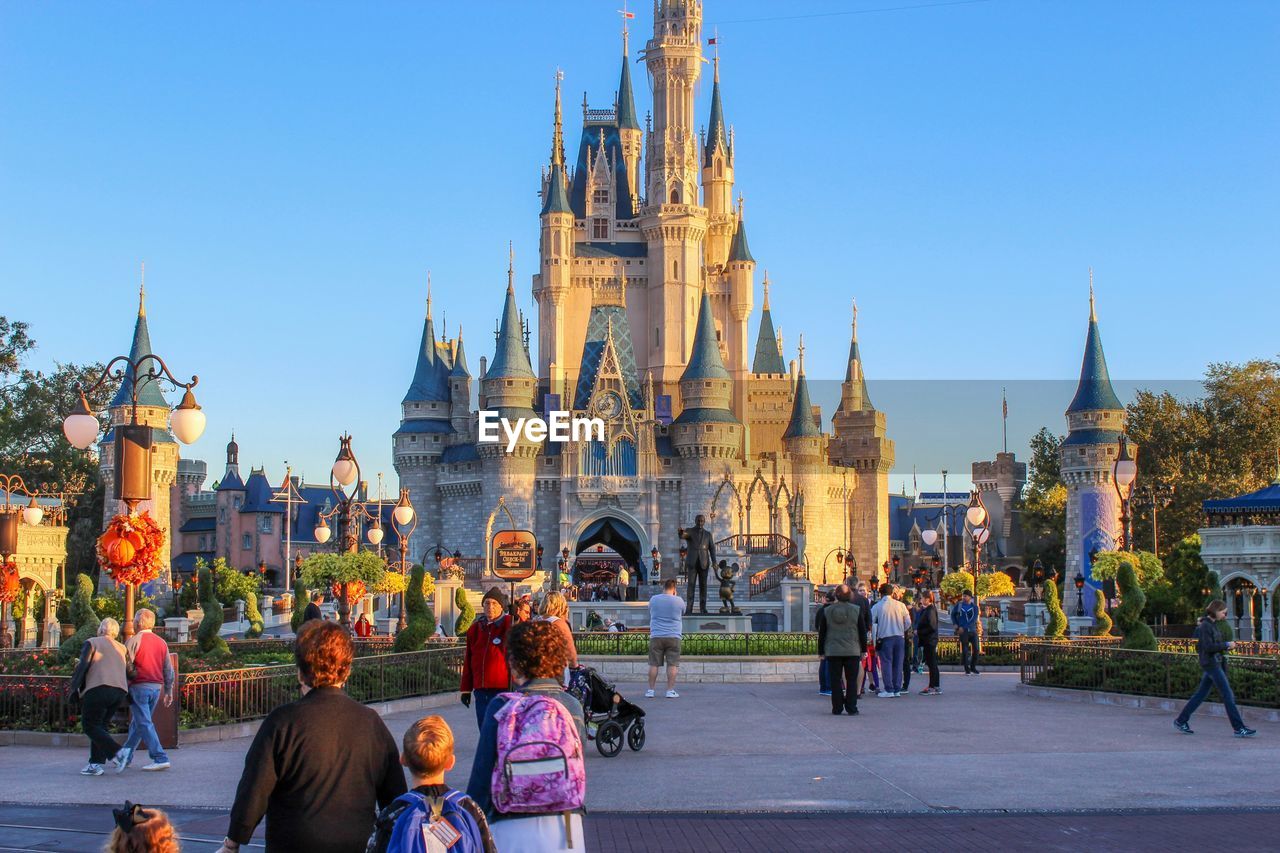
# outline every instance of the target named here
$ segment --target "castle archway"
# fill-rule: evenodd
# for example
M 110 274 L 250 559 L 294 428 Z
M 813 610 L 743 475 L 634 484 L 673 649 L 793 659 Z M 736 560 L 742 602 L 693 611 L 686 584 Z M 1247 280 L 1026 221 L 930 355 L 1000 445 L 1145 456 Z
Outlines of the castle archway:
M 647 582 L 649 567 L 647 557 L 650 545 L 642 525 L 626 513 L 615 508 L 591 515 L 579 522 L 573 533 L 573 550 L 576 556 L 595 551 L 601 545 L 618 555 L 640 582 Z

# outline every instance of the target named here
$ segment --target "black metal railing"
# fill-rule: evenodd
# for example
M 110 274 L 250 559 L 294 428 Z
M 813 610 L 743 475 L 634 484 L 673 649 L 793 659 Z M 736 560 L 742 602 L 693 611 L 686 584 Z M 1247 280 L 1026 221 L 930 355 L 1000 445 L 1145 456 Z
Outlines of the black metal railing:
M 709 632 L 685 635 L 682 639 L 682 654 L 713 656 L 800 656 L 817 654 L 817 633 L 747 632 L 729 633 Z M 649 632 L 629 630 L 621 633 L 599 632 L 578 632 L 574 634 L 575 644 L 579 656 L 627 656 L 648 655 Z
M 1029 640 L 1020 643 L 1019 650 L 1021 682 L 1032 685 L 1166 698 L 1186 699 L 1195 690 L 1203 675 L 1194 651 L 1151 651 L 1124 649 L 1114 644 L 1082 643 L 1061 643 Z M 1280 709 L 1280 658 L 1273 656 L 1253 656 L 1234 652 L 1225 656 L 1227 673 L 1239 704 Z

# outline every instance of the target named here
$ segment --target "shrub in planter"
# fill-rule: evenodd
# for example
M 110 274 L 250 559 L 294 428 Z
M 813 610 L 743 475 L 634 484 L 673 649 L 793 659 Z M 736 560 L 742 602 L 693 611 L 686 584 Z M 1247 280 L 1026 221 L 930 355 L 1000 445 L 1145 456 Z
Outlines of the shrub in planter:
M 197 632 L 198 647 L 203 655 L 230 655 L 230 650 L 225 640 L 218 635 L 223 623 L 222 605 L 217 597 L 211 570 L 207 567 L 201 567 L 199 571 L 200 599 L 204 614 Z
M 1136 574 L 1132 562 L 1124 561 L 1120 565 L 1116 578 L 1122 601 L 1115 614 L 1115 622 L 1123 634 L 1122 648 L 1156 651 L 1157 645 L 1153 632 L 1142 620 L 1141 615 L 1146 602 L 1146 597 L 1138 583 Z
M 71 599 L 70 616 L 76 627 L 76 632 L 60 646 L 62 653 L 72 657 L 78 656 L 83 643 L 92 637 L 97 635 L 100 619 L 93 609 L 92 602 L 94 587 L 92 579 L 85 574 L 77 575 L 76 587 Z
M 395 638 L 394 647 L 396 652 L 416 651 L 423 647 L 435 628 L 433 613 L 427 606 L 424 592 L 424 580 L 427 576 L 422 565 L 415 565 L 412 569 L 404 595 L 407 624 L 404 630 L 400 631 Z
M 454 595 L 459 614 L 455 622 L 455 636 L 463 637 L 477 616 L 467 596 L 465 587 L 459 587 Z
M 245 633 L 245 639 L 251 639 L 256 638 L 262 635 L 264 628 L 264 621 L 258 603 L 258 597 L 255 595 L 251 595 L 245 600 L 245 614 L 246 618 L 249 623 L 249 627 Z
M 1044 586 L 1044 600 L 1049 616 L 1044 635 L 1047 640 L 1060 640 L 1065 637 L 1068 624 L 1067 618 L 1062 608 L 1056 582 L 1052 580 L 1046 580 Z
M 310 592 L 306 584 L 302 579 L 297 578 L 294 586 L 296 598 L 290 621 L 292 630 L 296 635 L 304 619 L 306 606 L 310 603 Z

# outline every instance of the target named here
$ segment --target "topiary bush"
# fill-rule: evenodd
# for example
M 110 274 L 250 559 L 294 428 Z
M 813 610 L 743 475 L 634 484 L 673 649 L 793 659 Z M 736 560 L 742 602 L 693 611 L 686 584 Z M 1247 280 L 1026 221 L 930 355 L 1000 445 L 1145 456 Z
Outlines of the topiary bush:
M 290 622 L 292 630 L 295 636 L 300 628 L 305 615 L 305 610 L 310 601 L 310 591 L 304 581 L 300 577 L 295 580 L 294 589 L 294 604 Z
M 1101 590 L 1095 590 L 1093 612 L 1094 624 L 1090 632 L 1092 636 L 1109 636 L 1114 622 L 1106 609 L 1106 594 Z
M 455 602 L 459 611 L 459 615 L 455 622 L 455 636 L 464 636 L 475 619 L 476 614 L 467 596 L 465 587 L 459 587 L 455 594 Z
M 260 637 L 264 630 L 264 620 L 258 604 L 258 597 L 255 595 L 251 595 L 245 600 L 245 614 L 246 618 L 249 623 L 249 627 L 245 632 L 245 639 L 252 639 Z
M 407 623 L 405 629 L 399 632 L 395 639 L 394 647 L 397 652 L 415 651 L 422 648 L 435 629 L 434 617 L 423 595 L 425 571 L 421 565 L 415 565 L 412 569 L 405 592 L 405 607 Z
M 197 634 L 198 646 L 202 655 L 230 655 L 230 650 L 225 640 L 218 636 L 223 623 L 222 604 L 217 598 L 212 571 L 206 566 L 202 566 L 198 571 L 200 597 L 203 613 Z
M 76 632 L 59 646 L 62 652 L 72 657 L 77 657 L 84 642 L 97 635 L 100 621 L 92 606 L 94 587 L 92 579 L 86 575 L 81 574 L 76 577 L 75 588 L 71 598 L 70 609 L 70 619 L 77 627 Z
M 1068 621 L 1062 607 L 1056 583 L 1051 580 L 1046 580 L 1044 587 L 1044 600 L 1049 616 L 1045 629 L 1044 638 L 1051 640 L 1061 640 L 1065 638 L 1068 625 Z
M 1139 584 L 1133 564 L 1126 560 L 1120 564 L 1116 579 L 1121 598 L 1121 604 L 1116 610 L 1114 619 L 1124 638 L 1121 644 L 1123 648 L 1156 651 L 1157 643 L 1154 634 L 1141 618 L 1146 601 L 1146 597 Z

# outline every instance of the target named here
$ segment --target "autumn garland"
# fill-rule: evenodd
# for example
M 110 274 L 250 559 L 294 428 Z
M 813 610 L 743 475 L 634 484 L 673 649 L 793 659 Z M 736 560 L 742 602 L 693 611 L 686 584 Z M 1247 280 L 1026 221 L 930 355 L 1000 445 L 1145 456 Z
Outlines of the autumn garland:
M 16 601 L 21 589 L 16 561 L 10 560 L 0 564 L 0 603 L 10 603 Z
M 366 584 L 361 580 L 351 581 L 346 583 L 348 595 L 348 601 L 353 604 L 363 598 L 367 592 Z M 340 600 L 342 595 L 342 582 L 334 582 L 331 587 L 332 594 L 335 599 Z
M 100 563 L 116 583 L 128 585 L 146 583 L 158 577 L 162 570 L 161 554 L 166 534 L 145 510 L 141 515 L 115 515 L 97 542 L 97 556 Z

